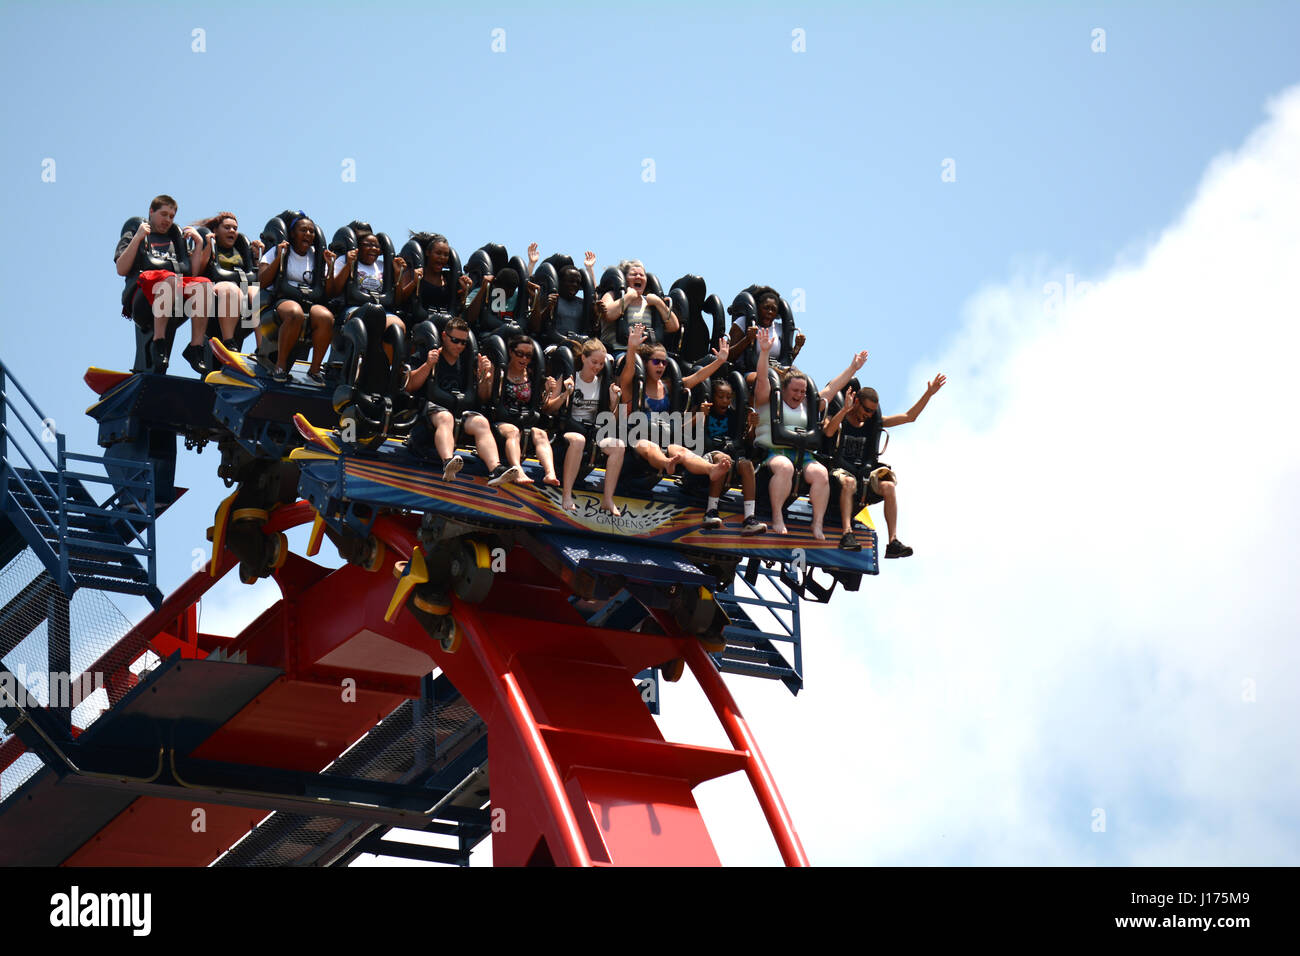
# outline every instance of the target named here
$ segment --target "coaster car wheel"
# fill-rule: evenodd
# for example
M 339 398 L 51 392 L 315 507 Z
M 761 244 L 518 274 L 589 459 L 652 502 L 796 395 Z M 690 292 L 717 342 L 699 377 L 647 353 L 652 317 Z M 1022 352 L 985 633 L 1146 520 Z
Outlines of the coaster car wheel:
M 452 559 L 450 569 L 454 593 L 461 599 L 469 603 L 479 603 L 486 598 L 491 589 L 494 577 L 491 567 L 491 554 L 486 544 L 471 540 L 462 544 Z

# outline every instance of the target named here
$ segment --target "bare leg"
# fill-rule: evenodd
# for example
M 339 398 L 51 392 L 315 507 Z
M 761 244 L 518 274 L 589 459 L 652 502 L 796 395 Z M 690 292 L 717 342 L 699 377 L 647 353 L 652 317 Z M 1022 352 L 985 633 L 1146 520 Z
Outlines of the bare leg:
M 601 447 L 606 456 L 605 477 L 602 490 L 602 507 L 616 517 L 621 516 L 621 512 L 614 503 L 613 496 L 624 459 L 626 450 L 626 446 L 620 442 L 612 442 Z
M 829 498 L 829 484 L 828 477 L 825 467 L 818 462 L 805 466 L 804 475 L 810 486 L 809 493 L 813 513 L 811 527 L 812 534 L 818 540 L 825 540 L 823 525 L 824 518 Z
M 738 464 L 737 469 L 741 480 L 743 497 L 745 501 L 753 501 L 756 497 L 756 481 L 753 463 L 747 459 L 741 459 Z
M 191 318 L 191 346 L 200 346 L 204 345 L 208 313 L 208 298 L 212 287 L 210 283 L 194 283 L 186 290 L 187 308 Z
M 277 367 L 282 370 L 287 370 L 289 366 L 290 355 L 300 336 L 305 318 L 301 307 L 298 303 L 287 299 L 276 308 L 281 319 L 281 326 L 278 338 L 278 346 Z
M 465 433 L 474 438 L 477 454 L 485 467 L 490 473 L 500 464 L 495 438 L 492 433 L 491 427 L 486 418 L 479 414 L 475 414 L 470 417 L 465 426 Z
M 712 463 L 696 455 L 682 446 L 670 445 L 668 451 L 670 459 L 674 458 L 680 461 L 685 469 L 692 474 L 707 475 L 710 479 L 711 485 L 724 479 L 730 467 L 729 459 Z
M 840 507 L 842 515 L 842 532 L 847 533 L 851 532 L 854 513 L 853 504 L 857 486 L 856 478 L 850 476 L 846 476 L 841 479 L 841 500 Z
M 793 480 L 793 464 L 783 456 L 778 455 L 772 458 L 770 466 L 772 472 L 769 486 L 771 507 L 773 518 L 772 530 L 778 534 L 786 534 L 787 530 L 784 522 L 783 509 L 785 501 L 789 494 Z
M 168 327 L 176 309 L 176 303 L 180 302 L 180 279 L 174 275 L 155 284 L 152 308 L 154 319 L 154 340 L 165 340 Z
M 893 481 L 885 481 L 880 483 L 881 495 L 884 500 L 884 513 L 890 542 L 897 537 L 896 531 L 897 517 L 897 503 L 895 485 Z
M 454 432 L 454 418 L 449 411 L 443 410 L 434 413 L 431 417 L 431 424 L 434 429 L 434 443 L 438 454 L 445 461 L 454 456 L 455 451 Z
M 317 305 L 311 307 L 312 335 L 312 344 L 313 348 L 312 357 L 309 373 L 318 373 L 326 353 L 332 341 L 333 329 L 333 318 L 327 307 Z
M 572 498 L 572 492 L 581 464 L 586 439 L 583 434 L 574 432 L 564 433 L 563 437 L 568 443 L 562 485 L 562 508 L 570 512 L 578 510 Z
M 222 340 L 227 341 L 234 338 L 235 330 L 241 317 L 240 310 L 240 299 L 242 294 L 238 286 L 229 282 L 217 283 L 214 289 L 216 308 L 216 312 Z
M 554 486 L 561 484 L 555 473 L 553 451 L 546 433 L 543 429 L 535 428 L 532 430 L 533 440 L 533 446 L 539 462 L 542 466 L 544 471 L 543 484 Z
M 643 439 L 636 444 L 636 450 L 648 464 L 659 471 L 663 471 L 670 475 L 674 474 L 676 466 L 682 459 L 682 455 L 666 455 L 657 444 Z
M 520 441 L 520 433 L 517 427 L 508 423 L 503 423 L 496 426 L 504 442 L 504 453 L 506 464 L 513 466 L 521 464 Z

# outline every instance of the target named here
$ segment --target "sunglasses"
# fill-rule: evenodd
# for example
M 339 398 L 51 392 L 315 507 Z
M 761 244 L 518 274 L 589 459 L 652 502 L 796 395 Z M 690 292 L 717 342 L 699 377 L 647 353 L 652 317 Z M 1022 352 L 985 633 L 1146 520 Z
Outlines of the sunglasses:
M 513 356 L 524 358 L 531 358 L 534 353 L 530 350 L 523 351 L 523 350 L 516 349 L 512 351 Z
M 660 358 L 652 358 L 649 360 L 650 364 L 658 366 L 661 365 L 666 365 L 666 359 Z
M 448 336 L 448 343 L 463 346 L 468 345 L 469 339 L 467 338 L 455 338 Z

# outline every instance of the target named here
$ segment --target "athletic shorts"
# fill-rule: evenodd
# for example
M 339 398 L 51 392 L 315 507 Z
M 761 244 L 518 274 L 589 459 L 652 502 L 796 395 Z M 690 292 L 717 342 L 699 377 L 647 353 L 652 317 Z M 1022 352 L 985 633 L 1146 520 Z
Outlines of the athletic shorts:
M 803 468 L 815 461 L 814 457 L 811 453 L 801 449 L 783 448 L 767 449 L 767 454 L 759 466 L 770 466 L 772 461 L 777 457 L 784 457 L 793 464 L 796 472 L 801 472 Z
M 176 273 L 166 270 L 145 270 L 140 273 L 137 279 L 137 286 L 142 291 L 150 305 L 153 305 L 161 283 L 177 275 Z M 180 276 L 184 295 L 194 285 L 211 284 L 211 280 L 205 277 Z

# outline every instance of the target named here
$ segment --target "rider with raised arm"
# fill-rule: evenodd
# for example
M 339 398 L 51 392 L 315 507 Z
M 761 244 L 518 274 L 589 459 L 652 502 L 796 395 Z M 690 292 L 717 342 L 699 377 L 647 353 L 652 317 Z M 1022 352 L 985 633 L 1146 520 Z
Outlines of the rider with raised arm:
M 620 382 L 622 398 L 630 419 L 633 411 L 646 417 L 651 438 L 638 440 L 633 448 L 654 470 L 673 475 L 678 464 L 693 474 L 707 475 L 709 479 L 709 498 L 715 501 L 715 508 L 704 520 L 705 529 L 720 528 L 724 523 L 716 511 L 716 499 L 720 496 L 730 469 L 730 460 L 711 462 L 672 440 L 672 425 L 669 415 L 675 410 L 684 419 L 685 407 L 673 409 L 673 397 L 663 377 L 669 358 L 664 345 L 642 345 L 647 331 L 644 325 L 638 323 L 629 333 L 628 350 Z M 728 348 L 725 336 L 713 352 L 714 358 L 710 363 L 680 381 L 681 390 L 688 394 L 690 389 L 713 374 L 727 361 Z M 645 379 L 640 394 L 640 408 L 632 409 L 633 383 L 638 352 L 645 360 Z
M 818 418 L 818 400 L 829 401 L 866 362 L 868 354 L 865 350 L 856 354 L 847 369 L 839 374 L 810 401 L 808 395 L 809 379 L 801 372 L 791 367 L 780 380 L 780 400 L 773 409 L 771 386 L 769 380 L 769 356 L 776 338 L 769 327 L 758 329 L 759 360 L 754 390 L 754 402 L 759 414 L 759 422 L 755 432 L 755 447 L 763 457 L 760 466 L 770 469 L 770 497 L 773 520 L 772 529 L 777 534 L 787 533 L 782 509 L 791 489 L 796 474 L 801 474 L 808 483 L 813 515 L 810 531 L 817 540 L 824 540 L 823 523 L 829 496 L 829 477 L 824 466 L 815 459 L 811 449 L 820 437 Z M 778 439 L 779 433 L 789 430 L 807 437 L 806 447 L 797 448 L 782 444 Z M 780 421 L 773 422 L 774 415 L 780 415 Z
M 883 501 L 888 537 L 885 558 L 909 557 L 914 551 L 896 538 L 897 516 L 896 477 L 888 466 L 882 466 L 877 459 L 881 429 L 916 421 L 932 396 L 947 382 L 941 373 L 928 383 L 925 393 L 906 413 L 884 417 L 880 414 L 878 393 L 872 388 L 860 388 L 855 378 L 846 385 L 844 405 L 836 414 L 828 417 L 822 426 L 826 436 L 837 439 L 833 475 L 840 483 L 843 535 L 839 547 L 860 551 L 860 545 L 851 531 L 859 489 L 866 505 Z

